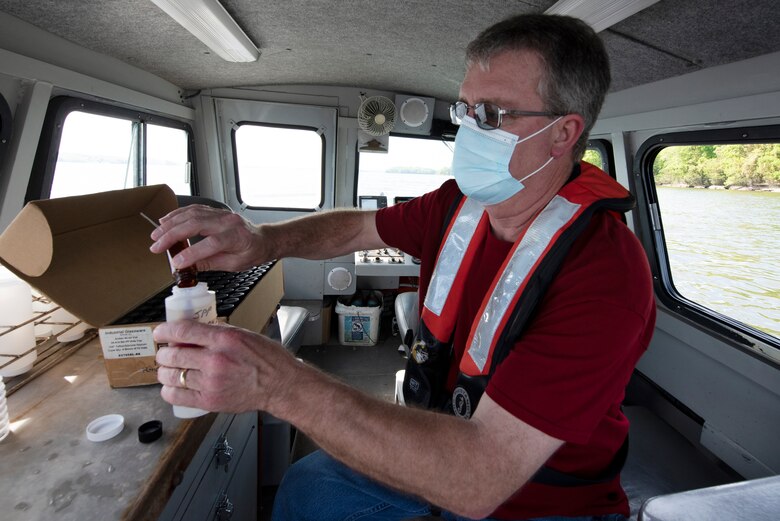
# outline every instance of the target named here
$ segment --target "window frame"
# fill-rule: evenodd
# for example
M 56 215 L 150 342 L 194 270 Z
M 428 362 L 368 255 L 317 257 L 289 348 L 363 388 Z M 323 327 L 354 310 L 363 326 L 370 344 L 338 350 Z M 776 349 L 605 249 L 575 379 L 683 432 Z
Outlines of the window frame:
M 146 148 L 146 124 L 152 124 L 185 131 L 187 138 L 187 152 L 190 165 L 190 177 L 191 195 L 199 195 L 194 135 L 190 123 L 137 110 L 71 96 L 58 96 L 51 99 L 46 114 L 25 198 L 25 203 L 33 200 L 50 198 L 54 175 L 65 121 L 71 112 L 83 112 L 95 115 L 127 120 L 140 125 L 138 144 L 140 161 L 135 175 L 145 186 L 147 165 Z
M 616 180 L 616 173 L 615 162 L 613 152 L 612 143 L 605 139 L 592 139 L 587 142 L 586 149 L 596 149 L 601 155 L 604 160 L 603 171 Z
M 646 248 L 654 281 L 656 296 L 669 312 L 677 315 L 725 338 L 731 345 L 749 353 L 759 355 L 776 363 L 780 360 L 780 339 L 729 316 L 705 307 L 681 295 L 673 286 L 662 216 L 659 208 L 653 173 L 653 165 L 656 158 L 663 149 L 672 146 L 688 146 L 780 143 L 780 125 L 709 130 L 687 131 L 654 135 L 643 142 L 634 157 L 633 171 L 640 178 L 641 188 L 638 192 L 638 212 L 647 226 L 649 248 Z M 759 343 L 775 349 L 774 353 L 767 353 Z
M 324 207 L 325 201 L 326 165 L 326 141 L 324 133 L 320 132 L 318 127 L 302 125 L 274 123 L 247 120 L 237 122 L 232 125 L 231 134 L 230 132 L 236 198 L 242 206 L 242 208 L 248 208 L 254 210 L 285 211 L 316 212 Z M 240 174 L 238 160 L 238 153 L 236 143 L 236 132 L 242 125 L 288 129 L 297 130 L 306 130 L 311 131 L 319 135 L 322 144 L 321 149 L 320 172 L 320 198 L 315 207 L 311 208 L 264 206 L 258 206 L 250 205 L 243 200 L 241 193 L 241 189 Z
M 10 107 L 2 93 L 0 93 L 0 167 L 4 164 L 5 155 L 10 143 L 13 124 L 13 120 Z

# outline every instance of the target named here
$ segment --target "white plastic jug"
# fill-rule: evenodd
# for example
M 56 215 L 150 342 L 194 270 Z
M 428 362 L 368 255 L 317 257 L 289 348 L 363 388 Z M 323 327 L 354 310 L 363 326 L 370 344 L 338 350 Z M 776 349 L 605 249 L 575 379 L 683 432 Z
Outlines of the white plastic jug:
M 35 334 L 33 321 L 32 300 L 31 288 L 25 283 L 6 270 L 0 276 L 0 321 L 2 326 L 14 326 L 29 321 L 26 325 L 12 330 L 7 327 L 0 328 L 0 365 L 13 361 L 13 357 L 4 355 L 21 355 L 35 347 Z M 37 358 L 37 352 L 34 350 L 0 369 L 0 376 L 10 377 L 18 375 L 30 370 Z

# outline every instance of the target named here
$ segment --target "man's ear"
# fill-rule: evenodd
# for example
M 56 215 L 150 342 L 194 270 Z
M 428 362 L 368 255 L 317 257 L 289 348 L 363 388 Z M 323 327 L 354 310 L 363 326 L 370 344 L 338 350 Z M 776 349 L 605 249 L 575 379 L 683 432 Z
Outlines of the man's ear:
M 562 117 L 554 126 L 554 138 L 551 153 L 551 157 L 558 158 L 570 154 L 573 148 L 582 134 L 584 127 L 584 120 L 580 114 L 569 114 Z

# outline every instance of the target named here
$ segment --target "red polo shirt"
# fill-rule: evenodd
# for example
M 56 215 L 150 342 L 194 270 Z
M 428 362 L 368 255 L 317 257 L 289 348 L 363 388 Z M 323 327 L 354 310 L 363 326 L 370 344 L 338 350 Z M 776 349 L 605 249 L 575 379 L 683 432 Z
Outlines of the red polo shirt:
M 596 476 L 608 465 L 628 433 L 628 421 L 619 409 L 633 368 L 650 341 L 655 321 L 655 305 L 650 271 L 645 253 L 635 235 L 622 222 L 605 212 L 596 212 L 585 232 L 576 240 L 519 341 L 497 369 L 486 390 L 491 399 L 514 416 L 553 437 L 566 442 L 547 463 L 551 468 L 583 477 Z M 420 306 L 427 290 L 443 233 L 444 221 L 459 190 L 454 181 L 446 181 L 440 189 L 406 203 L 379 210 L 375 223 L 384 242 L 422 260 L 420 276 Z M 617 477 L 610 483 L 576 487 L 557 487 L 528 483 L 490 516 L 505 519 L 522 519 L 552 515 L 577 516 L 616 513 L 629 514 L 628 501 Z M 476 255 L 454 333 L 454 357 L 448 382 L 452 389 L 471 324 L 489 287 L 512 245 L 488 233 Z

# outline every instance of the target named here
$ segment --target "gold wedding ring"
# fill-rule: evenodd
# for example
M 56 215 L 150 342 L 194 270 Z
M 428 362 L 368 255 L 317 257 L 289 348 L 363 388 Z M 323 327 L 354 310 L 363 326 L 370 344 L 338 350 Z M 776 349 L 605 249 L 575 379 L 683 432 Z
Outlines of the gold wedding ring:
M 186 380 L 187 372 L 190 370 L 186 368 L 180 370 L 178 379 L 180 387 L 187 389 L 187 384 Z

